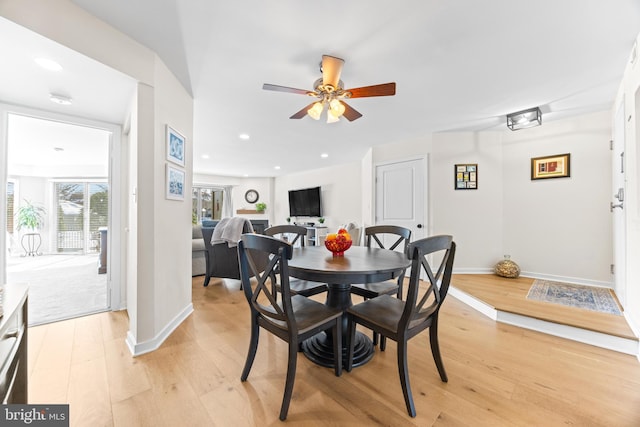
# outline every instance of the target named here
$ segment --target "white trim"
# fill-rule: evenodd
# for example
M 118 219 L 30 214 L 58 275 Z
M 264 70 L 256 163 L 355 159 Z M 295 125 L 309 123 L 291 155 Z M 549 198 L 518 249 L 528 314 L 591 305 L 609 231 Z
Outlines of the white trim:
M 529 278 L 547 280 L 590 286 L 605 287 L 613 289 L 613 283 L 588 279 L 562 276 L 523 271 L 519 276 Z M 493 268 L 454 268 L 453 274 L 494 274 Z
M 476 310 L 495 321 L 579 342 L 631 355 L 636 355 L 640 362 L 640 344 L 637 340 L 608 335 L 571 326 L 558 324 L 513 313 L 497 310 L 493 307 L 457 289 L 450 285 L 449 294 L 463 303 Z
M 558 324 L 517 314 L 499 311 L 497 321 L 508 324 L 575 341 L 631 355 L 638 355 L 638 341 L 631 339 L 614 336 L 570 326 L 566 325 Z
M 136 339 L 130 330 L 127 333 L 126 343 L 132 356 L 136 357 L 153 351 L 159 348 L 175 329 L 194 311 L 192 303 L 189 303 L 176 317 L 165 326 L 166 327 L 152 339 L 142 343 L 136 343 Z
M 491 306 L 472 296 L 459 290 L 453 286 L 450 286 L 449 289 L 448 294 L 453 297 L 495 321 L 498 319 L 498 311 Z

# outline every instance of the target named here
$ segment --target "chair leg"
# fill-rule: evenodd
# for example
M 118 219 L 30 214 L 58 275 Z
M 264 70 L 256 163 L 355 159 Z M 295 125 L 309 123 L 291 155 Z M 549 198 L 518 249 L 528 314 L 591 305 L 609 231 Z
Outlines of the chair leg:
M 334 370 L 336 376 L 340 377 L 342 373 L 343 363 L 342 340 L 342 331 L 340 326 L 341 318 L 337 318 L 335 326 L 331 329 L 333 329 L 333 349 L 335 357 L 335 361 Z
M 297 361 L 298 345 L 297 341 L 293 342 L 289 342 L 288 357 L 288 363 L 286 379 L 284 392 L 279 419 L 283 421 L 286 419 L 292 395 L 295 377 Z
M 381 351 L 385 351 L 386 347 L 386 343 L 387 339 L 384 335 L 381 335 L 380 338 L 380 349 Z
M 433 323 L 429 328 L 430 342 L 432 354 L 437 368 L 442 381 L 444 382 L 448 382 L 448 378 L 443 364 L 439 347 L 438 334 L 438 317 L 435 317 Z
M 353 360 L 355 343 L 356 323 L 350 314 L 348 316 L 347 341 L 347 345 L 348 349 L 347 350 L 346 371 L 349 372 L 352 370 L 353 364 Z
M 415 417 L 416 413 L 411 391 L 408 372 L 407 357 L 407 343 L 406 339 L 399 339 L 397 343 L 397 356 L 399 375 L 404 397 L 408 413 L 411 417 Z
M 207 273 L 205 276 L 204 285 L 202 286 L 206 287 L 208 286 L 211 276 Z
M 256 355 L 259 337 L 259 326 L 256 319 L 253 315 L 252 322 L 251 332 L 250 343 L 247 356 L 243 370 L 241 376 L 241 381 L 246 381 L 250 371 Z

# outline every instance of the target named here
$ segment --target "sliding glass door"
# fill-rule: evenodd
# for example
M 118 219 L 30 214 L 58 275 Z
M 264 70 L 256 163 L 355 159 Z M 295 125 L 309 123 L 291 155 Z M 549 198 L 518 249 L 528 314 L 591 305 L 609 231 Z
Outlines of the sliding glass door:
M 59 254 L 63 252 L 80 253 L 97 253 L 100 249 L 100 229 L 108 225 L 108 184 L 104 182 L 56 182 L 54 190 L 57 216 L 56 221 L 56 250 Z

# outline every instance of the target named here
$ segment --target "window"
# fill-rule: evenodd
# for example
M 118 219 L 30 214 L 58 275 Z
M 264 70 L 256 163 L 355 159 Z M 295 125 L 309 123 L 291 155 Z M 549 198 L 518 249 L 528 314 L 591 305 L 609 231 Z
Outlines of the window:
M 192 222 L 195 224 L 200 223 L 202 219 L 221 219 L 223 199 L 223 189 L 212 187 L 198 187 L 194 186 L 192 192 Z

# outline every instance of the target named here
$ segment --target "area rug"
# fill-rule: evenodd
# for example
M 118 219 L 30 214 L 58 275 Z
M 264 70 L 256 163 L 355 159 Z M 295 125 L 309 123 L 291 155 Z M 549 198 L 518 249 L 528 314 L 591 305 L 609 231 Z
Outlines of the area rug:
M 615 298 L 609 288 L 587 286 L 544 280 L 535 280 L 532 285 L 527 295 L 527 299 L 546 302 L 595 311 L 608 313 L 618 315 L 622 315 L 621 311 Z

